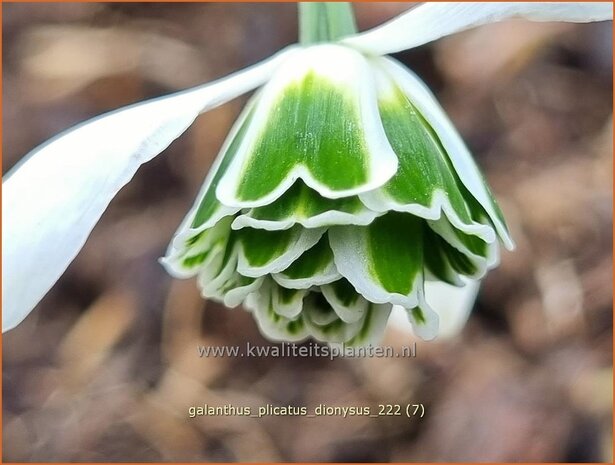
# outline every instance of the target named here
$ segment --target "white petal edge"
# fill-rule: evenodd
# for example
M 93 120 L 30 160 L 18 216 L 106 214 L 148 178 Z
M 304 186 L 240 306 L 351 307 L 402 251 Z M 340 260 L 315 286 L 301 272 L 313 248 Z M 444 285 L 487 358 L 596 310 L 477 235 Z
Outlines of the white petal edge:
M 199 114 L 234 98 L 264 83 L 283 60 L 293 53 L 287 49 L 258 64 L 219 80 L 193 89 L 129 106 L 103 115 L 70 129 L 31 151 L 3 180 L 3 314 L 2 331 L 11 330 L 25 318 L 59 278 L 83 246 L 93 228 L 111 201 L 121 188 L 130 181 L 139 167 L 163 151 L 190 126 Z
M 330 264 L 323 270 L 317 274 L 309 277 L 296 279 L 290 278 L 283 273 L 278 273 L 272 274 L 272 278 L 280 285 L 289 289 L 308 289 L 314 286 L 320 286 L 334 282 L 342 277 L 332 260 Z
M 262 266 L 252 266 L 246 256 L 243 245 L 239 239 L 240 249 L 237 268 L 238 272 L 244 276 L 249 277 L 260 277 L 268 274 L 279 273 L 287 268 L 307 250 L 314 246 L 320 239 L 325 232 L 325 229 L 303 229 L 293 243 L 280 255 Z
M 262 284 L 264 278 L 257 278 L 247 285 L 234 287 L 224 292 L 224 287 L 230 280 L 234 279 L 241 278 L 236 270 L 239 248 L 236 244 L 230 257 L 222 269 L 220 267 L 223 261 L 225 251 L 218 252 L 220 257 L 214 262 L 208 263 L 204 263 L 199 272 L 197 283 L 201 290 L 202 297 L 213 299 L 223 303 L 226 307 L 234 308 L 240 305 L 249 294 L 258 290 Z
M 343 304 L 338 298 L 333 287 L 334 283 L 331 285 L 325 285 L 321 287 L 321 290 L 326 299 L 340 319 L 346 323 L 354 323 L 362 319 L 365 315 L 370 303 L 360 295 L 357 296 L 355 303 L 348 307 Z
M 237 217 L 231 225 L 232 229 L 237 230 L 247 227 L 272 231 L 289 229 L 295 225 L 299 224 L 308 229 L 337 225 L 351 225 L 364 226 L 368 225 L 376 218 L 383 215 L 386 212 L 378 212 L 370 210 L 366 207 L 364 210 L 358 213 L 349 213 L 336 210 L 331 210 L 306 218 L 299 218 L 293 217 L 282 220 L 263 220 L 252 217 L 250 211 Z
M 281 292 L 282 287 L 271 281 L 272 289 L 272 298 L 271 303 L 275 312 L 281 316 L 293 320 L 299 317 L 303 309 L 303 301 L 309 291 L 307 290 L 296 290 L 296 293 L 293 297 L 290 302 L 286 303 L 282 301 Z
M 451 224 L 445 219 L 436 221 L 428 221 L 430 228 L 444 239 L 449 245 L 463 254 L 477 267 L 476 273 L 469 277 L 475 280 L 480 280 L 486 275 L 487 271 L 495 268 L 500 264 L 499 245 L 497 242 L 486 243 L 487 253 L 485 257 L 475 254 L 456 236 Z
M 419 292 L 424 279 L 422 271 L 418 271 L 410 292 L 406 295 L 387 291 L 378 283 L 370 279 L 368 259 L 363 252 L 365 248 L 365 232 L 348 226 L 334 227 L 328 231 L 330 245 L 334 255 L 334 262 L 339 273 L 351 283 L 358 293 L 365 297 L 368 301 L 379 304 L 390 303 L 394 305 L 400 305 L 407 308 L 413 308 L 419 304 Z
M 203 200 L 213 181 L 219 169 L 230 146 L 249 115 L 257 96 L 255 95 L 247 104 L 233 125 L 222 146 L 214 162 L 209 171 L 192 207 L 186 215 L 177 229 L 167 249 L 165 256 L 158 261 L 162 264 L 172 263 L 174 258 L 182 254 L 186 247 L 185 241 L 197 235 L 202 232 L 215 226 L 222 218 L 236 214 L 240 209 L 225 206 L 221 204 L 218 209 L 211 218 L 198 227 L 194 228 L 191 226 Z
M 183 248 L 169 246 L 170 254 L 158 260 L 159 262 L 172 277 L 179 279 L 185 279 L 190 278 L 198 274 L 203 270 L 212 273 L 216 272 L 219 268 L 212 268 L 213 264 L 212 257 L 215 249 L 217 255 L 221 255 L 219 265 L 223 257 L 226 244 L 229 239 L 231 218 L 224 218 L 212 228 L 203 233 L 193 245 L 188 247 L 182 241 Z M 196 256 L 209 250 L 208 257 L 199 265 L 192 267 L 186 267 L 182 262 L 188 258 Z M 180 242 L 173 239 L 172 244 Z M 214 275 L 209 278 L 213 279 Z
M 432 127 L 447 153 L 454 168 L 462 183 L 486 211 L 507 250 L 513 250 L 515 245 L 507 230 L 506 225 L 499 219 L 490 195 L 485 186 L 485 182 L 472 156 L 461 137 L 435 97 L 421 79 L 408 69 L 393 59 L 387 58 L 376 58 L 375 61 L 386 69 L 405 93 L 413 104 Z
M 496 240 L 495 232 L 491 226 L 486 224 L 481 224 L 477 222 L 467 224 L 462 221 L 453 207 L 448 197 L 444 191 L 440 189 L 435 190 L 429 208 L 419 204 L 403 204 L 396 201 L 385 193 L 382 189 L 378 189 L 359 196 L 364 205 L 370 209 L 385 213 L 389 211 L 405 212 L 429 220 L 440 220 L 443 215 L 458 229 L 466 234 L 478 236 L 486 242 L 491 243 Z
M 609 2 L 427 2 L 371 30 L 344 39 L 340 42 L 363 52 L 376 55 L 383 55 L 407 50 L 473 27 L 517 17 L 535 21 L 560 21 L 585 23 L 587 22 L 613 20 L 613 4 Z
M 347 347 L 367 347 L 381 344 L 393 306 L 389 304 L 374 304 L 370 303 L 366 314 L 362 321 L 362 326 L 357 335 L 348 341 L 341 343 L 329 342 L 330 346 L 335 348 L 343 354 Z M 366 324 L 370 325 L 368 333 L 363 339 L 360 335 Z
M 281 342 L 298 342 L 309 338 L 309 331 L 304 322 L 302 314 L 294 320 L 289 319 L 276 314 L 276 321 L 272 321 L 270 314 L 269 315 L 271 302 L 272 285 L 269 281 L 265 281 L 262 287 L 257 291 L 248 295 L 243 306 L 252 312 L 261 333 L 266 339 Z M 302 325 L 302 330 L 292 335 L 286 328 L 292 321 Z

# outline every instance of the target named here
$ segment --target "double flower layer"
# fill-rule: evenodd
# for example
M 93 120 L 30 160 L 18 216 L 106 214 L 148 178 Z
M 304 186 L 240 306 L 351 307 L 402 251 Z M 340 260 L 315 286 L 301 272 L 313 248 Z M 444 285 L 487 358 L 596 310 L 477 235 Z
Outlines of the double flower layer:
M 247 105 L 231 131 L 195 203 L 176 234 L 162 262 L 172 275 L 181 278 L 196 276 L 203 295 L 232 307 L 241 305 L 252 311 L 263 333 L 270 339 L 296 341 L 308 337 L 350 345 L 371 342 L 381 335 L 393 306 L 405 309 L 416 333 L 428 340 L 438 331 L 438 314 L 427 304 L 425 283 L 440 282 L 459 287 L 480 279 L 499 262 L 498 238 L 508 249 L 514 247 L 503 217 L 468 150 L 432 94 L 416 75 L 384 54 L 410 48 L 468 27 L 517 15 L 537 20 L 589 21 L 613 18 L 611 3 L 556 4 L 532 3 L 463 4 L 424 4 L 377 29 L 330 43 L 291 47 L 259 65 L 203 87 L 119 110 L 76 128 L 32 152 L 3 183 L 3 331 L 19 323 L 62 274 L 117 191 L 129 181 L 138 167 L 165 149 L 202 112 L 264 83 Z
M 272 339 L 299 340 L 309 335 L 332 342 L 357 343 L 380 333 L 394 304 L 406 309 L 418 335 L 431 339 L 437 332 L 438 317 L 425 301 L 424 282 L 427 278 L 463 286 L 462 276 L 478 280 L 498 261 L 497 235 L 510 248 L 511 242 L 502 216 L 469 153 L 430 92 L 415 75 L 390 58 L 368 57 L 345 45 L 310 46 L 288 57 L 271 80 L 251 99 L 228 138 L 199 198 L 173 241 L 164 262 L 170 272 L 177 277 L 197 276 L 203 295 L 232 307 L 243 304 L 252 310 L 263 332 Z

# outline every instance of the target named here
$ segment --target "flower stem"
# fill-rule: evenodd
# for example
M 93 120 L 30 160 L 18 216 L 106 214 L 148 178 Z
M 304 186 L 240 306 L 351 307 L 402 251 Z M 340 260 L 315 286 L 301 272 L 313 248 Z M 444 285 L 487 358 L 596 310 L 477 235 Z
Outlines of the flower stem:
M 299 35 L 300 43 L 304 45 L 326 42 L 332 42 L 357 32 L 356 24 L 352 6 L 350 2 L 298 2 L 299 24 Z

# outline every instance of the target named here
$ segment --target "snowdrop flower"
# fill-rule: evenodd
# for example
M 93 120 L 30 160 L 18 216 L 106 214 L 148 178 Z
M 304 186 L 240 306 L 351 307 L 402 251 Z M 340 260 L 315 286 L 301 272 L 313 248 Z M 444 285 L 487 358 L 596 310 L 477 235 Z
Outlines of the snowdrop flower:
M 117 110 L 73 128 L 32 151 L 3 180 L 3 332 L 22 321 L 68 267 L 114 196 L 134 175 L 139 166 L 159 154 L 191 125 L 199 114 L 251 90 L 259 88 L 235 123 L 193 206 L 173 238 L 162 263 L 175 278 L 195 277 L 204 297 L 235 307 L 241 305 L 252 311 L 263 334 L 270 339 L 296 341 L 310 336 L 330 343 L 363 344 L 379 339 L 393 308 L 404 309 L 417 335 L 428 340 L 438 333 L 438 298 L 429 296 L 451 286 L 466 286 L 473 297 L 460 300 L 459 316 L 467 315 L 480 279 L 499 262 L 499 242 L 509 249 L 514 247 L 501 212 L 467 148 L 431 92 L 418 77 L 386 54 L 412 48 L 471 27 L 516 16 L 544 22 L 554 20 L 584 22 L 612 19 L 611 3 L 438 3 L 421 5 L 373 30 L 355 35 L 352 13 L 348 4 L 301 4 L 302 43 L 288 48 L 259 64 L 204 86 Z

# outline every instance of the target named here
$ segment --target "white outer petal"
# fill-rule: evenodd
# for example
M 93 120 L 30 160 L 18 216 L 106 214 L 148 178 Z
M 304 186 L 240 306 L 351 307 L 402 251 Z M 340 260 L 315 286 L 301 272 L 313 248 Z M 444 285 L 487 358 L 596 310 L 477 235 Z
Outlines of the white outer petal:
M 466 29 L 515 17 L 519 17 L 535 21 L 552 21 L 585 22 L 613 20 L 613 6 L 611 2 L 426 2 L 380 26 L 360 34 L 344 39 L 340 42 L 370 54 L 383 55 L 413 48 Z
M 21 322 L 60 277 L 82 247 L 93 228 L 117 192 L 130 181 L 140 165 L 150 160 L 165 149 L 188 128 L 199 114 L 263 84 L 289 52 L 282 52 L 268 60 L 210 84 L 165 97 L 151 100 L 108 113 L 69 130 L 30 152 L 3 181 L 3 332 L 11 329 Z
M 462 278 L 465 283 L 464 287 L 457 287 L 441 282 L 426 281 L 424 285 L 425 291 L 425 299 L 429 305 L 439 316 L 439 323 L 438 338 L 447 339 L 455 336 L 460 333 L 466 322 L 473 307 L 481 282 Z M 405 333 L 414 333 L 412 326 L 408 318 L 407 311 L 402 307 L 394 306 L 389 321 L 389 327 Z
M 495 227 L 506 248 L 510 250 L 514 249 L 514 243 L 510 237 L 506 227 L 499 219 L 493 205 L 491 197 L 485 186 L 485 182 L 472 156 L 458 132 L 432 93 L 419 77 L 393 59 L 387 58 L 377 58 L 378 64 L 384 66 L 417 109 L 432 127 L 446 151 L 455 170 L 461 181 L 468 190 L 472 194 L 485 210 Z

